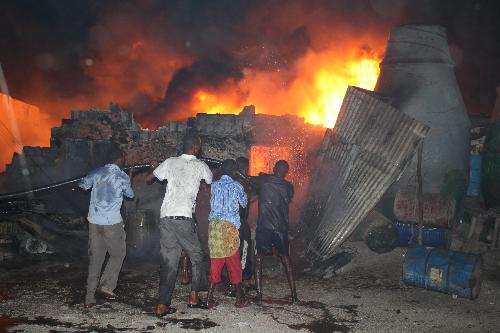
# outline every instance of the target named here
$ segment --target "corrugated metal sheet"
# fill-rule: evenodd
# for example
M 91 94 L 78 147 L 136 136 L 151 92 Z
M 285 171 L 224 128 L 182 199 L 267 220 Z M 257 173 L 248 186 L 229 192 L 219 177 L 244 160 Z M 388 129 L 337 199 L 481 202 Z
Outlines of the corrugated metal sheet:
M 345 96 L 334 131 L 327 131 L 319 155 L 323 169 L 314 179 L 311 189 L 324 188 L 324 184 L 329 184 L 329 194 L 322 199 L 312 191 L 309 202 L 316 207 L 315 216 L 319 222 L 309 243 L 306 252 L 308 258 L 313 261 L 322 261 L 331 257 L 336 249 L 351 233 L 380 199 L 389 186 L 396 181 L 414 154 L 418 146 L 429 130 L 427 126 L 423 125 L 391 106 L 373 92 L 354 87 L 349 87 Z M 330 179 L 326 179 L 325 164 L 330 171 Z M 302 221 L 310 227 L 317 221 Z

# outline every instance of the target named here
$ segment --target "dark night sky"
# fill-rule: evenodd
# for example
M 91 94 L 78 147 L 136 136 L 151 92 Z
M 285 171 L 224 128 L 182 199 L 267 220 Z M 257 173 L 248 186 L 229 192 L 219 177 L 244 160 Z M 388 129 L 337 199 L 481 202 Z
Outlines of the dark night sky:
M 239 67 L 251 65 L 240 59 L 235 60 L 233 51 L 240 50 L 257 39 L 262 43 L 275 45 L 276 66 L 286 66 L 302 54 L 308 46 L 311 30 L 307 22 L 296 18 L 302 14 L 292 15 L 286 25 L 293 30 L 293 34 L 275 29 L 266 29 L 266 24 L 256 25 L 250 29 L 242 24 L 251 16 L 264 16 L 269 19 L 271 28 L 281 26 L 271 20 L 293 1 L 281 0 L 264 1 L 218 0 L 209 1 L 183 0 L 162 1 L 150 0 L 137 1 L 61 0 L 4 0 L 0 6 L 0 58 L 13 96 L 36 104 L 38 98 L 32 93 L 42 85 L 44 90 L 63 98 L 86 94 L 96 94 L 93 77 L 83 70 L 82 60 L 91 55 L 102 54 L 102 40 L 109 38 L 110 49 L 105 52 L 113 52 L 113 41 L 127 35 L 144 34 L 180 57 L 186 56 L 193 60 L 176 78 L 183 80 L 193 76 L 200 82 L 221 80 L 225 77 L 239 78 Z M 456 73 L 469 111 L 488 113 L 493 106 L 496 95 L 495 89 L 500 83 L 500 0 L 331 0 L 298 0 L 299 8 L 306 14 L 321 12 L 315 23 L 334 30 L 342 17 L 351 30 L 380 28 L 386 33 L 395 25 L 407 23 L 440 24 L 447 28 L 451 49 L 456 65 Z M 170 83 L 170 94 L 175 97 L 178 81 Z M 266 63 L 255 62 L 250 66 L 265 67 Z M 113 33 L 116 26 L 120 26 L 120 36 Z M 190 47 L 186 47 L 186 41 L 190 41 Z

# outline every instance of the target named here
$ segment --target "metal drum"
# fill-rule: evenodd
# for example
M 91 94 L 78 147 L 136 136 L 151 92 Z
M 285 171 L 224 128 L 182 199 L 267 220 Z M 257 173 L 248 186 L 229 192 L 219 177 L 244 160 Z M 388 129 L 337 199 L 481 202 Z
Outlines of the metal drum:
M 447 228 L 451 223 L 455 214 L 455 200 L 449 196 L 444 194 L 438 194 L 424 193 L 422 197 L 423 213 L 423 223 L 424 225 Z M 405 223 L 418 223 L 417 195 L 413 192 L 406 192 L 398 191 L 395 198 L 393 207 L 394 215 L 397 221 Z
M 138 257 L 150 254 L 154 247 L 153 240 L 154 225 L 153 222 L 153 210 L 138 210 L 129 213 L 127 216 L 126 225 L 126 231 L 127 255 L 134 257 Z
M 482 160 L 482 156 L 477 154 L 470 154 L 470 165 L 469 178 L 469 182 L 467 190 L 467 195 L 474 197 L 480 196 L 481 192 L 481 174 Z
M 356 231 L 368 248 L 377 253 L 384 253 L 392 251 L 398 246 L 399 238 L 398 232 L 391 220 L 390 220 L 382 214 L 376 211 L 371 211 L 364 220 L 358 227 Z
M 422 241 L 422 245 L 425 246 L 445 249 L 449 247 L 451 239 L 451 231 L 446 228 L 439 228 L 428 226 L 423 226 Z M 418 238 L 419 230 L 418 225 L 414 224 L 407 224 L 398 222 L 394 224 L 398 232 L 399 238 L 399 246 L 405 246 L 416 245 L 418 242 Z
M 450 294 L 454 294 L 465 298 L 474 299 L 478 297 L 482 281 L 482 261 L 480 256 L 476 255 L 419 246 L 408 249 L 406 254 L 403 269 L 403 279 L 405 284 L 437 291 Z

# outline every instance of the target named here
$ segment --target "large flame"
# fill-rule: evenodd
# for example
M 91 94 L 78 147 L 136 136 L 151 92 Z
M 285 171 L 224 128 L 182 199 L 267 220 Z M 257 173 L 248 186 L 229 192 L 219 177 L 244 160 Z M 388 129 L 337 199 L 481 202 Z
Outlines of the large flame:
M 355 48 L 350 51 L 342 53 L 334 52 L 327 52 L 317 53 L 310 51 L 296 66 L 296 70 L 300 73 L 292 82 L 283 84 L 280 74 L 275 72 L 254 71 L 248 70 L 245 78 L 230 91 L 208 91 L 204 89 L 200 89 L 192 96 L 191 108 L 193 113 L 239 113 L 245 104 L 256 104 L 258 113 L 273 114 L 295 114 L 303 117 L 305 122 L 330 128 L 334 127 L 347 87 L 352 85 L 371 90 L 374 88 L 378 77 L 380 56 L 374 53 L 362 52 Z M 236 91 L 244 90 L 249 92 L 243 102 Z
M 385 42 L 383 36 L 378 33 L 378 37 L 344 38 L 335 44 L 318 49 L 311 48 L 292 63 L 280 68 L 266 69 L 251 66 L 243 69 L 243 77 L 239 79 L 232 78 L 217 87 L 203 86 L 192 92 L 188 103 L 165 117 L 155 116 L 141 122 L 142 126 L 153 128 L 161 126 L 168 120 L 180 120 L 199 113 L 239 113 L 245 105 L 254 104 L 258 113 L 278 115 L 293 114 L 304 118 L 306 122 L 330 128 L 334 127 L 343 98 L 348 85 L 352 85 L 367 89 L 373 89 L 379 73 L 378 65 Z M 50 117 L 38 124 L 36 132 L 25 125 L 20 117 L 19 122 L 24 129 L 21 142 L 26 145 L 46 145 L 50 137 L 50 128 L 58 125 L 61 118 L 67 118 L 71 109 L 86 109 L 107 108 L 109 101 L 117 102 L 123 105 L 133 105 L 139 110 L 148 110 L 155 103 L 163 101 L 168 84 L 177 70 L 194 62 L 188 57 L 179 55 L 162 46 L 156 46 L 155 41 L 136 36 L 127 42 L 127 46 L 117 52 L 107 47 L 107 40 L 104 35 L 98 43 L 103 51 L 100 57 L 82 57 L 81 64 L 87 76 L 92 77 L 95 91 L 75 95 L 67 98 L 45 89 L 46 85 L 42 81 L 38 83 L 39 90 L 30 102 L 40 107 L 43 116 Z M 1 164 L 9 162 L 12 152 L 21 150 L 15 144 L 3 142 Z M 19 106 L 13 106 L 17 110 L 26 108 Z M 136 119 L 142 121 L 141 117 L 136 114 Z M 34 76 L 33 81 L 40 80 Z M 39 116 L 29 116 L 34 119 Z

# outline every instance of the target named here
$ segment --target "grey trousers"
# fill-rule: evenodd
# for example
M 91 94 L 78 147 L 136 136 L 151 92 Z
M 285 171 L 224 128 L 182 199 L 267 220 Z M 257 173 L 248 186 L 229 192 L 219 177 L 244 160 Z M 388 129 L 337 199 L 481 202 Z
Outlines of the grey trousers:
M 99 283 L 101 288 L 111 292 L 116 288 L 118 276 L 122 266 L 126 253 L 126 245 L 125 240 L 126 236 L 123 223 L 111 225 L 100 225 L 89 223 L 89 263 L 87 283 L 87 289 L 85 303 L 95 303 L 95 292 Z M 101 278 L 100 277 L 102 266 L 107 253 L 109 253 L 109 258 Z
M 199 291 L 205 288 L 204 283 L 206 284 L 206 276 L 202 275 L 207 273 L 203 263 L 203 254 L 194 220 L 190 218 L 185 220 L 177 220 L 167 217 L 161 218 L 159 227 L 160 233 L 160 273 L 159 296 L 158 303 L 170 306 L 173 291 L 175 286 L 177 275 L 179 261 L 182 249 L 186 251 L 192 263 L 192 272 L 191 291 Z

